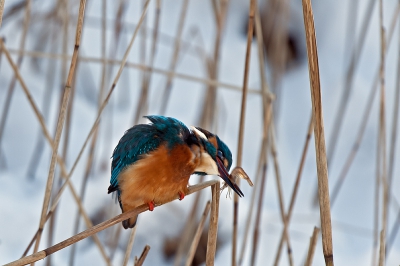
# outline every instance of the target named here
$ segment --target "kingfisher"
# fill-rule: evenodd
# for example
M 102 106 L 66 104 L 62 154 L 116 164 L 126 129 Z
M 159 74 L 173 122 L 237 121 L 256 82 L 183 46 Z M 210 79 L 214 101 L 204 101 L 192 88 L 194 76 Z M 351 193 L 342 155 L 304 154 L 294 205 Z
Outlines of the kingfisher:
M 217 136 L 204 129 L 197 127 L 188 127 L 180 121 L 174 118 L 156 115 L 144 116 L 150 120 L 151 124 L 139 124 L 134 126 L 126 131 L 113 151 L 111 169 L 110 185 L 107 193 L 117 192 L 117 196 L 122 212 L 126 212 L 144 204 L 148 204 L 149 210 L 153 211 L 155 205 L 172 201 L 178 197 L 181 201 L 188 192 L 188 182 L 191 174 L 206 175 L 216 175 L 221 177 L 240 197 L 245 196 L 234 181 L 230 179 L 229 170 L 232 164 L 232 154 L 226 144 Z M 122 224 L 125 229 L 136 227 L 137 216 L 126 220 Z

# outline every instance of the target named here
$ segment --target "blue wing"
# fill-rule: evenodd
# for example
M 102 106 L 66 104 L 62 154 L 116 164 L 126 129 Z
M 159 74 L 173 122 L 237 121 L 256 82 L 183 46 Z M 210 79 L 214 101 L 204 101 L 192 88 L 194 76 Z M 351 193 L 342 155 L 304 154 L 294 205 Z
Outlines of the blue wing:
M 147 154 L 156 149 L 165 142 L 170 149 L 175 144 L 184 142 L 190 134 L 190 132 L 186 126 L 181 122 L 173 118 L 158 116 L 146 116 L 153 124 L 144 124 L 136 125 L 126 131 L 115 148 L 112 157 L 112 163 L 110 185 L 108 189 L 108 193 L 118 190 L 118 175 L 128 166 L 134 163 L 142 158 L 142 155 Z

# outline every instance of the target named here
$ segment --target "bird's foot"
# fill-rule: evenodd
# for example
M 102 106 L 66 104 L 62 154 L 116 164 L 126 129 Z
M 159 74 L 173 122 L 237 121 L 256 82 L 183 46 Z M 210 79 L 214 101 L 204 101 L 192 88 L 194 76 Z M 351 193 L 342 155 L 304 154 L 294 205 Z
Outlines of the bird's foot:
M 148 202 L 149 211 L 153 211 L 155 206 L 154 201 L 149 201 L 151 202 Z
M 185 195 L 183 192 L 180 191 L 178 192 L 179 198 L 180 201 L 184 199 Z

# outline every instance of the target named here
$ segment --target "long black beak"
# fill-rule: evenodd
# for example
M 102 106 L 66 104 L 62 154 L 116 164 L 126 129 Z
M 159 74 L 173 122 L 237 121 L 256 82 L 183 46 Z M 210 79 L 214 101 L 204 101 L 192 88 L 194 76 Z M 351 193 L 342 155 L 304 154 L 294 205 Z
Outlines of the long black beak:
M 217 162 L 218 170 L 220 174 L 220 176 L 239 196 L 240 197 L 244 197 L 244 195 L 243 193 L 237 185 L 230 180 L 229 175 L 221 159 L 217 156 Z

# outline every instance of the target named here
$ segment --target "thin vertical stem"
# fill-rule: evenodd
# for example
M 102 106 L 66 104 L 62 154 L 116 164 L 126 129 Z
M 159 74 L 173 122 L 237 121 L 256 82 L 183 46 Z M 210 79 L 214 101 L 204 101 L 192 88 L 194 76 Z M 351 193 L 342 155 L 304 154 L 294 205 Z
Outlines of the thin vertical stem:
M 195 234 L 191 245 L 189 250 L 188 255 L 185 266 L 190 266 L 192 263 L 194 256 L 196 252 L 197 247 L 202 234 L 206 219 L 210 210 L 211 205 L 210 202 L 209 200 L 206 205 Z
M 257 206 L 257 211 L 255 220 L 255 224 L 253 234 L 253 244 L 252 248 L 251 261 L 250 265 L 253 266 L 255 265 L 256 258 L 258 246 L 259 230 L 260 232 L 259 226 L 261 222 L 262 205 L 264 193 L 266 189 L 265 188 L 265 184 L 267 175 L 268 159 L 267 152 L 265 148 L 264 153 L 265 153 L 264 157 L 264 160 L 262 168 L 261 180 L 260 191 Z M 267 143 L 268 139 L 266 139 Z
M 380 266 L 384 266 L 385 264 L 385 244 L 386 246 L 385 239 L 385 229 L 382 229 L 380 233 L 380 243 L 379 256 L 379 260 L 378 265 Z
M 275 130 L 273 122 L 272 123 L 272 127 L 270 128 L 271 140 L 271 146 L 270 146 L 273 159 L 274 163 L 274 167 L 277 187 L 279 204 L 282 222 L 284 226 L 283 232 L 284 238 L 285 242 L 286 241 L 289 261 L 289 265 L 293 266 L 292 248 L 291 247 L 289 235 L 287 226 L 288 222 L 285 213 L 284 208 L 284 202 L 281 181 L 281 176 L 278 162 L 277 158 L 277 154 L 275 142 Z M 277 263 L 277 261 L 275 265 L 279 264 Z
M 258 55 L 259 66 L 261 85 L 262 89 L 263 117 L 263 134 L 262 141 L 259 158 L 255 183 L 255 188 L 252 193 L 250 206 L 254 206 L 254 203 L 256 198 L 258 185 L 260 181 L 263 167 L 266 154 L 267 146 L 267 138 L 271 117 L 272 107 L 271 109 L 272 99 L 268 87 L 265 75 L 263 42 L 262 29 L 260 15 L 258 8 L 258 5 L 256 5 L 255 18 L 255 29 L 257 41 Z M 255 208 L 249 208 L 249 211 L 247 215 L 246 225 L 240 255 L 238 261 L 238 265 L 242 265 L 243 260 L 245 252 L 247 245 L 247 240 L 249 233 L 253 210 Z
M 182 236 L 180 239 L 175 258 L 174 263 L 175 266 L 177 266 L 181 265 L 181 260 L 185 253 L 185 250 L 187 246 L 193 231 L 194 231 L 194 222 L 196 215 L 196 214 L 202 193 L 203 192 L 198 192 L 200 193 L 197 193 L 193 202 L 193 205 L 187 219 L 184 227 L 182 231 Z M 199 182 L 203 182 L 204 180 L 204 176 L 201 176 Z
M 394 100 L 393 111 L 393 115 L 391 135 L 391 140 L 389 145 L 390 147 L 390 154 L 388 170 L 388 192 L 389 196 L 387 205 L 390 205 L 391 199 L 390 195 L 392 195 L 391 190 L 393 178 L 394 171 L 397 139 L 397 133 L 399 112 L 400 98 L 400 35 L 399 33 L 398 46 L 398 58 L 396 86 L 396 90 Z M 386 252 L 387 254 L 391 248 L 399 227 L 400 221 L 400 211 L 397 216 L 396 221 L 393 226 L 391 232 L 387 245 Z M 387 219 L 389 220 L 389 211 Z M 389 232 L 389 230 L 386 231 Z
M 138 103 L 134 120 L 134 124 L 138 124 L 139 120 L 143 113 L 145 113 L 148 107 L 148 97 L 150 85 L 151 78 L 153 71 L 145 70 L 144 69 L 142 77 L 142 88 Z M 156 0 L 156 12 L 154 24 L 154 28 L 152 38 L 152 45 L 149 64 L 150 68 L 153 68 L 157 50 L 157 46 L 159 29 L 161 9 L 161 0 Z M 145 35 L 141 38 L 145 39 Z
M 5 0 L 0 0 L 0 27 L 1 29 L 3 14 L 4 10 Z
M 131 230 L 130 235 L 126 249 L 126 250 L 123 262 L 123 264 L 121 265 L 125 266 L 127 265 L 129 260 L 132 249 L 134 242 L 137 226 L 136 226 L 132 229 Z
M 383 191 L 382 196 L 383 196 L 382 205 L 382 227 L 380 239 L 379 266 L 383 266 L 385 259 L 386 230 L 387 226 L 388 199 L 389 197 L 387 183 L 387 178 L 386 147 L 386 131 L 385 108 L 385 46 L 385 29 L 383 23 L 383 0 L 379 0 L 379 5 L 380 34 L 380 43 L 381 47 L 380 52 L 380 86 L 381 84 L 380 93 L 380 100 L 379 129 L 379 142 L 381 143 L 380 148 L 378 155 L 382 157 L 382 163 L 380 177 L 382 184 Z
M 210 79 L 217 80 L 219 73 L 219 64 L 221 45 L 222 35 L 227 13 L 228 5 L 228 0 L 211 0 L 214 14 L 216 21 L 216 31 L 214 45 L 213 57 L 208 60 L 208 74 Z M 203 111 L 200 118 L 200 125 L 206 127 L 213 128 L 215 125 L 217 94 L 217 86 L 213 85 L 208 86 L 206 94 L 203 100 Z
M 248 82 L 250 63 L 251 48 L 251 44 L 253 37 L 254 19 L 256 7 L 256 0 L 250 0 L 250 5 L 248 22 L 248 26 L 247 43 L 245 65 L 244 71 L 243 88 L 241 104 L 241 112 L 240 117 L 239 130 L 237 156 L 237 161 L 236 165 L 241 167 L 242 161 L 243 145 L 244 133 L 245 115 L 246 105 L 248 86 Z M 237 194 L 234 194 L 234 199 L 233 226 L 232 257 L 231 255 L 232 266 L 236 266 L 237 252 L 237 240 L 238 224 L 239 198 Z M 240 185 L 240 180 L 237 180 L 237 184 Z
M 141 255 L 137 261 L 135 261 L 134 266 L 142 266 L 144 262 L 144 260 L 145 260 L 150 249 L 150 246 L 148 245 L 146 245 Z
M 311 266 L 317 242 L 317 237 L 319 233 L 320 229 L 316 227 L 314 227 L 313 233 L 310 239 L 310 243 L 307 255 L 307 257 L 306 261 L 304 265 L 307 266 Z
M 178 26 L 177 32 L 175 40 L 173 57 L 172 58 L 170 64 L 169 71 L 174 72 L 176 67 L 179 54 L 181 46 L 181 39 L 185 22 L 188 7 L 189 1 L 190 0 L 184 0 L 181 11 Z M 163 95 L 161 104 L 160 113 L 161 114 L 165 114 L 166 110 L 168 104 L 169 98 L 172 88 L 173 76 L 169 75 L 168 76 L 168 77 L 164 90 L 162 94 Z
M 296 198 L 302 174 L 302 171 L 304 166 L 310 140 L 312 135 L 313 129 L 313 118 L 311 113 L 310 120 L 308 130 L 306 136 L 305 144 L 304 145 L 302 154 L 299 167 L 297 174 L 290 201 L 289 208 L 287 212 L 286 220 L 287 220 L 286 224 L 284 224 L 284 227 L 289 227 L 290 222 Z M 279 261 L 280 254 L 283 246 L 284 240 L 284 231 L 283 229 L 281 236 L 276 256 L 274 265 L 277 265 Z
M 393 118 L 392 123 L 391 138 L 389 146 L 390 148 L 389 154 L 388 177 L 388 194 L 391 195 L 391 190 L 393 178 L 395 161 L 395 157 L 397 138 L 398 119 L 399 115 L 400 95 L 400 35 L 399 33 L 398 46 L 398 60 L 396 80 L 396 88 L 394 100 L 393 111 Z M 390 201 L 391 199 L 389 195 L 388 201 L 388 205 L 390 205 Z M 389 218 L 389 212 L 388 214 L 388 220 Z M 400 31 L 400 25 L 399 28 Z
M 310 84 L 312 105 L 314 124 L 315 147 L 316 151 L 316 158 L 318 181 L 318 188 L 322 237 L 323 250 L 326 266 L 334 266 L 332 240 L 332 232 L 330 206 L 329 192 L 328 175 L 325 141 L 323 119 L 322 108 L 322 104 L 320 84 L 318 60 L 314 21 L 312 8 L 310 0 L 302 0 L 304 21 L 306 37 Z
M 220 183 L 218 182 L 211 186 L 212 195 L 211 208 L 209 227 L 207 246 L 206 261 L 206 265 L 209 266 L 213 266 L 216 252 L 217 241 L 218 229 L 219 205 L 220 193 Z
M 61 0 L 57 6 L 54 12 L 60 12 L 63 16 L 62 20 L 63 26 L 62 24 L 63 29 L 61 33 L 62 37 L 62 53 L 66 55 L 68 50 L 69 34 L 69 27 L 70 17 L 69 0 Z M 70 123 L 71 119 L 72 103 L 73 103 L 76 80 L 76 76 L 74 76 L 73 81 L 73 87 L 71 84 L 71 94 L 68 106 L 66 117 L 64 138 L 64 142 L 62 154 L 62 157 L 65 163 L 66 161 L 68 147 L 69 135 Z M 53 236 L 54 232 L 57 209 L 54 209 L 53 214 L 50 219 L 49 226 L 48 242 L 48 246 L 51 246 L 53 243 Z M 66 81 L 67 74 L 68 68 L 68 60 L 61 60 L 61 80 L 60 89 L 62 89 Z M 56 185 L 54 190 L 53 188 L 53 193 L 58 190 L 61 186 L 61 173 L 56 179 Z M 62 100 L 63 94 L 61 90 L 60 97 L 60 102 L 59 109 L 62 105 Z M 52 265 L 51 258 L 46 261 L 46 266 Z M 61 113 L 61 109 L 60 108 L 57 113 Z M 76 65 L 77 63 L 76 69 L 78 65 L 78 59 Z

